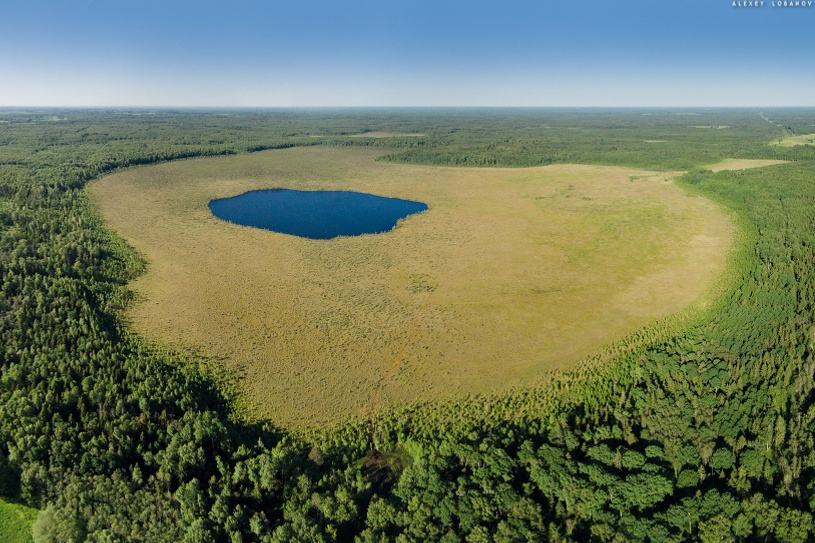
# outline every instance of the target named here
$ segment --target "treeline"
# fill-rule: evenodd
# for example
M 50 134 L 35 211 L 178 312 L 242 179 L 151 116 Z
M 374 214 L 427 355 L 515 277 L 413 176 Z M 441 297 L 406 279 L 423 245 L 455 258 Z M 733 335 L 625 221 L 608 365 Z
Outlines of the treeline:
M 0 492 L 43 510 L 33 528 L 36 541 L 472 541 L 759 540 L 804 541 L 812 537 L 815 502 L 814 387 L 815 303 L 815 168 L 810 147 L 799 148 L 801 162 L 742 172 L 695 171 L 683 178 L 688 187 L 719 201 L 737 214 L 742 233 L 723 296 L 708 310 L 687 320 L 658 324 L 621 343 L 605 360 L 531 389 L 450 403 L 422 405 L 327 431 L 293 433 L 236 419 L 224 391 L 196 368 L 134 340 L 122 325 L 121 310 L 130 301 L 126 283 L 141 272 L 144 264 L 101 223 L 88 204 L 83 188 L 88 180 L 106 171 L 152 160 L 234 152 L 272 145 L 315 144 L 309 130 L 333 131 L 333 143 L 380 145 L 341 136 L 373 129 L 431 134 L 402 150 L 411 153 L 454 125 L 482 127 L 470 136 L 455 131 L 442 153 L 468 153 L 482 140 L 517 131 L 521 122 L 575 123 L 611 141 L 618 130 L 631 131 L 620 162 L 673 164 L 674 157 L 646 158 L 633 141 L 656 130 L 653 119 L 642 112 L 502 112 L 480 112 L 166 112 L 149 116 L 115 112 L 0 113 L 0 198 Z M 697 165 L 741 142 L 747 148 L 777 136 L 757 112 L 711 111 L 698 124 L 732 125 L 739 136 L 699 158 L 681 158 Z M 656 126 L 678 137 L 687 130 L 685 117 L 668 111 Z M 575 135 L 571 152 L 576 157 L 600 156 L 591 140 Z M 533 148 L 542 156 L 552 153 L 542 144 Z

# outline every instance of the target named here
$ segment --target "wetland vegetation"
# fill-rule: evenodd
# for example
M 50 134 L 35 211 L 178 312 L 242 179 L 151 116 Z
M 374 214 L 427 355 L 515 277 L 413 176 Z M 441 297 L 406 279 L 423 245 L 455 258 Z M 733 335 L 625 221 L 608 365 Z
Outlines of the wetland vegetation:
M 324 424 L 370 417 L 373 411 L 416 402 L 534 385 L 552 370 L 566 368 L 654 320 L 680 312 L 706 292 L 723 268 L 730 245 L 731 225 L 718 206 L 675 187 L 668 174 L 636 169 L 558 165 L 522 169 L 452 168 L 389 164 L 374 160 L 383 153 L 365 148 L 310 147 L 164 164 L 113 174 L 94 183 L 90 191 L 105 220 L 147 258 L 149 269 L 133 286 L 141 299 L 128 313 L 137 330 L 149 339 L 167 345 L 184 345 L 243 374 L 251 412 L 284 425 Z M 324 243 L 238 227 L 213 219 L 206 211 L 207 199 L 270 186 L 294 188 L 306 195 L 343 189 L 429 202 L 431 209 L 404 222 L 388 235 L 340 238 Z
M 279 541 L 302 540 L 416 541 L 749 540 L 806 541 L 812 538 L 815 507 L 815 316 L 815 199 L 815 148 L 810 144 L 774 145 L 780 138 L 811 133 L 814 110 L 506 110 L 154 111 L 0 111 L 0 309 L 0 483 L 2 525 L 29 505 L 40 509 L 33 532 L 38 541 Z M 587 362 L 528 388 L 511 388 L 386 406 L 355 422 L 298 430 L 246 419 L 239 373 L 221 371 L 223 359 L 147 340 L 132 313 L 151 299 L 141 287 L 160 270 L 153 250 L 129 244 L 104 221 L 85 190 L 91 181 L 113 172 L 123 184 L 138 179 L 139 166 L 195 157 L 239 155 L 214 159 L 222 175 L 189 213 L 177 213 L 196 198 L 162 199 L 169 213 L 144 216 L 143 223 L 163 219 L 180 232 L 206 223 L 248 232 L 210 216 L 207 201 L 249 189 L 274 153 L 289 157 L 282 178 L 306 180 L 317 190 L 327 159 L 345 157 L 337 171 L 447 166 L 453 179 L 488 165 L 483 188 L 535 186 L 535 182 L 512 180 L 503 168 L 554 166 L 556 171 L 606 172 L 583 164 L 621 167 L 620 185 L 656 187 L 631 169 L 686 173 L 676 178 L 677 187 L 726 209 L 737 226 L 734 249 L 716 295 L 700 310 L 644 325 L 598 352 Z M 421 269 L 389 277 L 407 300 L 441 293 L 446 282 Z M 158 175 L 204 168 L 198 159 L 150 166 L 156 186 L 142 188 L 144 197 L 158 197 L 181 178 Z M 571 178 L 551 192 L 561 198 L 528 199 L 529 206 L 577 201 L 592 207 L 599 198 Z M 758 168 L 712 170 L 724 159 L 787 161 Z M 671 219 L 667 203 L 634 215 L 645 222 Z M 526 346 L 522 341 L 505 341 L 496 352 L 508 361 Z M 328 387 L 318 379 L 311 380 L 316 396 Z M 429 197 L 430 210 L 416 218 L 431 219 L 437 207 Z M 623 222 L 616 243 L 630 239 Z M 404 182 L 397 197 L 417 189 Z M 601 295 L 592 301 L 597 310 L 607 305 Z M 720 130 L 700 130 L 694 126 L 728 126 Z M 571 192 L 596 199 L 565 198 Z M 440 199 L 446 183 L 434 184 Z M 371 179 L 348 175 L 363 185 Z

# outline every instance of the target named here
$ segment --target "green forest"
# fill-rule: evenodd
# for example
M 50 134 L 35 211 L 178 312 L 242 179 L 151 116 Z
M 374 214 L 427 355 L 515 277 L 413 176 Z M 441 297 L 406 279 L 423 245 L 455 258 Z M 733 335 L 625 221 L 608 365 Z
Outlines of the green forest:
M 492 541 L 806 541 L 815 538 L 815 175 L 815 147 L 771 145 L 781 137 L 813 133 L 815 109 L 607 109 L 49 110 L 0 109 L 0 504 L 0 531 L 11 503 L 38 509 L 30 538 L 37 542 Z M 122 313 L 134 297 L 126 286 L 147 264 L 100 221 L 84 189 L 91 180 L 120 169 L 184 158 L 240 153 L 302 145 L 375 146 L 390 150 L 383 160 L 421 164 L 510 167 L 566 163 L 619 165 L 685 172 L 678 183 L 730 209 L 740 231 L 719 300 L 690 319 L 659 322 L 610 347 L 596 359 L 537 388 L 443 403 L 424 404 L 327 430 L 286 431 L 271 424 L 246 421 L 235 407 L 234 388 L 184 354 L 153 348 L 129 331 Z M 705 167 L 726 158 L 783 159 L 789 163 L 750 170 L 713 172 Z M 375 131 L 422 136 L 365 137 Z

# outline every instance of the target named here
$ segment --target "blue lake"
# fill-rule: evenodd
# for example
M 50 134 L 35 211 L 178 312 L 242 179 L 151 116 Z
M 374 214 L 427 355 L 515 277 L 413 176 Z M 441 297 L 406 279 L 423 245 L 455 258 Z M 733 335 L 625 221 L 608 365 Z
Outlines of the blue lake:
M 335 237 L 379 233 L 390 231 L 400 219 L 428 209 L 424 203 L 377 196 L 364 193 L 344 191 L 301 191 L 285 189 L 251 191 L 234 197 L 210 201 L 209 208 L 217 218 L 234 223 L 312 239 L 330 239 Z

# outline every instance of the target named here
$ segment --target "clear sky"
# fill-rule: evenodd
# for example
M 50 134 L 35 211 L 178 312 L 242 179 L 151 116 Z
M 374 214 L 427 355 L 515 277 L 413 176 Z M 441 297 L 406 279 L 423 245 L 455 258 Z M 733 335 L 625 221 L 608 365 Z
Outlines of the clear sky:
M 0 0 L 0 105 L 7 106 L 691 106 L 815 106 L 815 7 L 778 7 L 778 0 L 765 0 L 763 7 L 733 7 L 733 0 L 503 0 L 499 2 L 427 0 L 369 1 L 273 0 Z

